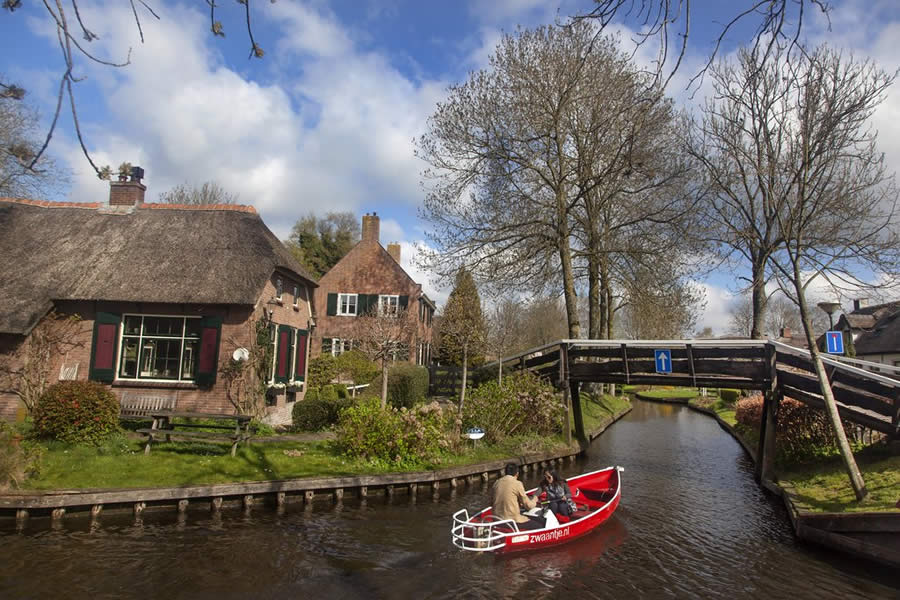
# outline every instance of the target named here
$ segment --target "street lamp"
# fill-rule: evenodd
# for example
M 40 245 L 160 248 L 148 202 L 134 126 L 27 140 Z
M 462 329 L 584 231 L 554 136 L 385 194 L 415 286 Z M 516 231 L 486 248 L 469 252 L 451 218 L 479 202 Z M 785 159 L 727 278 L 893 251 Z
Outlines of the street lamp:
M 829 323 L 830 325 L 829 330 L 833 330 L 834 326 L 833 321 L 833 315 L 842 305 L 838 302 L 820 302 L 816 305 L 829 315 Z

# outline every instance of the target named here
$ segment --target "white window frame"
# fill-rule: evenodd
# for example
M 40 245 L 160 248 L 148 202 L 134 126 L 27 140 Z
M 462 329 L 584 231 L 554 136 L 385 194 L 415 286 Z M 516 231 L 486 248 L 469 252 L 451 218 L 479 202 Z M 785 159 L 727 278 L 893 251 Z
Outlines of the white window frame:
M 399 295 L 379 295 L 378 306 L 379 315 L 384 316 L 396 316 L 399 312 Z
M 115 380 L 120 381 L 132 381 L 178 383 L 194 383 L 194 377 L 185 378 L 183 372 L 186 349 L 185 340 L 197 341 L 199 351 L 199 338 L 186 338 L 187 319 L 200 319 L 201 317 L 185 315 L 159 314 L 149 313 L 125 313 L 121 316 L 118 339 L 118 348 L 116 355 Z M 181 354 L 179 358 L 177 378 L 154 378 L 141 374 L 143 366 L 142 362 L 146 337 L 149 341 L 155 339 L 180 339 L 182 344 Z M 182 331 L 180 336 L 144 335 L 144 318 L 155 318 L 182 319 Z M 125 349 L 124 344 L 126 339 L 137 339 L 137 352 L 135 369 L 136 375 L 132 377 L 126 377 L 121 375 L 122 361 Z M 140 331 L 137 335 L 125 333 L 125 322 L 128 317 L 141 317 Z M 199 352 L 196 356 L 192 356 L 192 361 L 195 367 L 199 358 Z
M 357 316 L 358 312 L 358 294 L 354 293 L 338 293 L 337 310 L 337 316 Z M 350 299 L 351 297 L 353 300 L 353 310 L 352 312 L 344 310 L 344 301 L 346 298 L 349 309 Z
M 282 303 L 284 285 L 283 280 L 281 276 L 276 276 L 275 282 L 275 286 L 276 290 L 275 300 Z
M 331 350 L 332 356 L 336 357 L 343 353 L 352 350 L 353 339 L 332 338 L 331 346 Z
M 268 380 L 266 383 L 267 386 L 273 386 L 275 382 L 275 373 L 277 366 L 277 351 L 278 329 L 278 324 L 271 321 L 269 326 L 270 338 L 270 344 L 272 348 L 272 358 L 271 362 L 272 364 Z
M 297 284 L 293 285 L 293 295 L 294 297 L 293 306 L 295 309 L 299 307 L 299 292 L 300 288 Z

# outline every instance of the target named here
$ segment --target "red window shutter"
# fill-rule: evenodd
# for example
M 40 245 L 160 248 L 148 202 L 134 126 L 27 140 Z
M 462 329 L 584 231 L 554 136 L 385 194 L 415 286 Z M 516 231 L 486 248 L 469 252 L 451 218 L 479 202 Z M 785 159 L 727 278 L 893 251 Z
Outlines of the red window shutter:
M 293 328 L 285 325 L 278 325 L 277 349 L 275 379 L 275 383 L 285 383 L 289 380 L 293 345 Z
M 108 383 L 113 381 L 115 377 L 116 354 L 118 339 L 118 330 L 121 319 L 120 315 L 110 313 L 98 312 L 95 317 L 91 356 L 90 379 Z
M 222 321 L 220 317 L 207 317 L 201 320 L 199 357 L 197 367 L 197 371 L 194 378 L 197 385 L 210 386 L 215 383 L 218 367 L 219 346 Z
M 296 357 L 294 376 L 294 381 L 305 381 L 306 356 L 307 350 L 308 331 L 300 328 L 297 332 Z

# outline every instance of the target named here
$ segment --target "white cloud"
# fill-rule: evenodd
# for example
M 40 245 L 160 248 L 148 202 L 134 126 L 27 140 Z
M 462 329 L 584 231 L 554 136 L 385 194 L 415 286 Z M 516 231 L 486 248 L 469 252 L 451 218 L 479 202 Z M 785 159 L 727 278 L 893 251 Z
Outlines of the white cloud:
M 703 291 L 707 303 L 703 314 L 696 326 L 696 330 L 701 330 L 707 327 L 712 328 L 714 335 L 725 335 L 729 327 L 730 316 L 728 312 L 735 297 L 728 289 L 706 282 L 695 282 Z

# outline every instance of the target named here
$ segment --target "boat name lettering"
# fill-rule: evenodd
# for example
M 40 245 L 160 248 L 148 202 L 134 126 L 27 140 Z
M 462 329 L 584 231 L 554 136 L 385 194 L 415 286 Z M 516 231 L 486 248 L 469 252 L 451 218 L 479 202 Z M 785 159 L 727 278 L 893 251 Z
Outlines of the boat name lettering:
M 517 543 L 525 541 L 527 541 L 529 537 L 528 534 L 524 534 L 526 535 L 520 535 L 512 537 L 511 540 L 512 543 Z
M 530 543 L 538 543 L 558 540 L 569 535 L 569 526 L 563 529 L 559 529 L 539 534 L 532 534 L 530 537 Z

